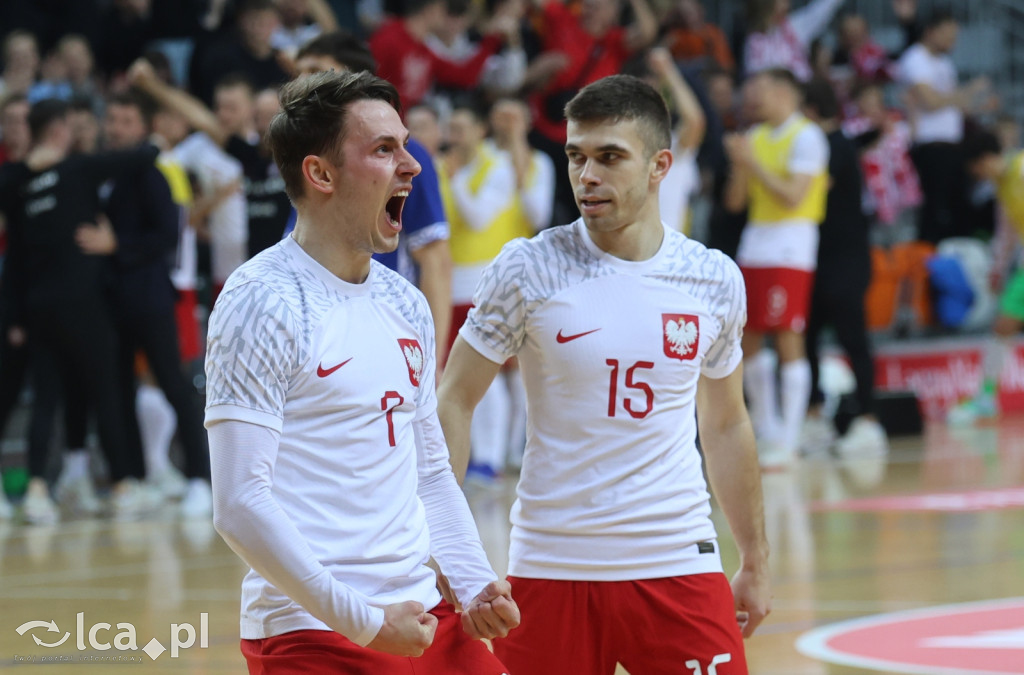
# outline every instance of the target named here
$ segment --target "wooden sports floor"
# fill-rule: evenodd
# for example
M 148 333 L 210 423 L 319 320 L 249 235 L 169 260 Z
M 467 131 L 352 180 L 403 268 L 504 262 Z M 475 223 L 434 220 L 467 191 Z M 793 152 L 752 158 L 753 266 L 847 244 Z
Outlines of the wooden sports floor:
M 917 670 L 830 664 L 801 654 L 794 645 L 799 636 L 817 627 L 855 618 L 957 603 L 1024 597 L 1024 502 L 1017 488 L 1024 488 L 1024 419 L 1009 419 L 996 426 L 957 431 L 934 425 L 921 437 L 897 441 L 888 457 L 841 461 L 829 458 L 805 459 L 791 470 L 764 475 L 767 523 L 771 542 L 775 600 L 773 613 L 746 647 L 752 673 L 759 675 L 848 675 L 877 672 L 1024 672 L 1024 610 L 1009 632 L 1010 655 L 1019 654 L 1020 670 Z M 169 511 L 145 522 L 116 523 L 105 520 L 71 520 L 52 527 L 31 527 L 0 521 L 0 669 L 31 673 L 244 673 L 237 640 L 239 585 L 245 569 L 207 522 L 178 522 Z M 507 482 L 497 486 L 470 486 L 467 491 L 494 566 L 504 573 L 512 485 Z M 116 623 L 132 623 L 140 650 L 153 638 L 168 650 L 172 645 L 171 624 L 178 624 L 178 644 L 188 643 L 188 623 L 197 633 L 194 646 L 160 654 L 155 661 L 141 651 L 97 650 L 89 646 L 88 630 L 101 623 L 95 634 L 97 644 L 129 640 L 130 632 Z M 727 569 L 736 569 L 735 550 L 723 521 L 717 518 Z M 206 648 L 200 648 L 203 613 L 207 614 Z M 891 500 L 875 498 L 916 495 L 921 499 Z M 40 663 L 44 657 L 69 659 L 57 664 Z M 67 632 L 70 636 L 58 647 L 39 646 L 60 641 Z M 719 666 L 719 675 L 729 675 L 728 666 Z M 690 675 L 694 670 L 680 666 L 680 674 Z M 82 636 L 75 624 L 81 612 Z

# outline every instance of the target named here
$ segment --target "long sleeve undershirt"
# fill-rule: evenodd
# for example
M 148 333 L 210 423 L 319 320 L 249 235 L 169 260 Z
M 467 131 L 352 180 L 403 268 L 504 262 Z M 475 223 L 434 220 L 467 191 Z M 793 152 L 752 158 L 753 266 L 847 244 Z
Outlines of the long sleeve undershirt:
M 214 495 L 214 523 L 226 542 L 251 568 L 333 630 L 364 646 L 374 639 L 383 624 L 383 610 L 368 603 L 365 597 L 334 577 L 316 557 L 300 533 L 274 498 L 271 490 L 280 437 L 277 431 L 259 425 L 230 420 L 210 426 L 211 465 Z M 491 581 L 497 578 L 484 553 L 470 510 L 449 466 L 447 449 L 435 412 L 414 423 L 419 475 L 418 494 L 424 506 L 431 538 L 431 552 L 440 565 L 464 607 Z

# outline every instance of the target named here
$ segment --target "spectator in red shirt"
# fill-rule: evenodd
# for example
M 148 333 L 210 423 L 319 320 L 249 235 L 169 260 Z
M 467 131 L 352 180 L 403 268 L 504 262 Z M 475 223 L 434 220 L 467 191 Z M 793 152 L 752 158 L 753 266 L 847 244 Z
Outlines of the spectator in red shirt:
M 852 14 L 844 17 L 840 26 L 839 35 L 841 47 L 846 51 L 855 79 L 862 82 L 887 82 L 894 79 L 894 66 L 887 52 L 871 38 L 866 20 L 860 15 Z
M 562 223 L 576 218 L 578 213 L 568 176 L 568 164 L 564 149 L 566 138 L 566 123 L 563 110 L 565 105 L 582 87 L 601 78 L 618 73 L 630 55 L 649 46 L 656 39 L 658 27 L 657 19 L 646 0 L 629 0 L 635 19 L 632 25 L 624 27 L 618 25 L 621 7 L 621 0 L 583 0 L 578 16 L 565 6 L 561 0 L 534 0 L 540 4 L 543 17 L 542 42 L 544 49 L 527 74 L 527 86 L 534 84 L 537 92 L 529 99 L 535 126 L 530 138 L 534 146 L 548 154 L 556 164 L 556 195 L 555 222 Z
M 484 30 L 485 34 L 475 55 L 463 62 L 453 62 L 439 56 L 429 49 L 424 41 L 427 36 L 442 29 L 448 17 L 446 0 L 408 0 L 406 15 L 387 22 L 379 28 L 369 40 L 371 52 L 378 65 L 377 75 L 395 85 L 400 95 L 403 107 L 408 108 L 421 102 L 435 83 L 466 90 L 476 86 L 488 57 L 498 52 L 503 42 L 503 36 L 518 32 L 518 18 L 510 14 L 497 13 Z
M 670 14 L 671 27 L 664 39 L 663 43 L 671 52 L 675 60 L 684 64 L 695 63 L 701 66 L 712 64 L 731 72 L 735 67 L 735 61 L 723 32 L 718 26 L 705 22 L 705 9 L 698 0 L 676 0 Z

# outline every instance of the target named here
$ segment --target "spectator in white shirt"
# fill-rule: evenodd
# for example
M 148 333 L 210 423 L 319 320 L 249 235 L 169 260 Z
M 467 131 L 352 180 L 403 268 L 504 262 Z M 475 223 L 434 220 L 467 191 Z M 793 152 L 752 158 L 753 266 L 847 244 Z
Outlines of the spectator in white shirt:
M 920 41 L 905 52 L 899 63 L 900 79 L 909 93 L 909 114 L 914 123 L 912 158 L 920 176 L 924 197 L 918 223 L 918 238 L 933 243 L 960 233 L 966 222 L 966 178 L 958 144 L 963 140 L 964 114 L 982 108 L 991 85 L 986 78 L 976 79 L 960 88 L 957 70 L 949 54 L 954 50 L 958 34 L 958 23 L 949 12 L 937 12 L 927 21 Z

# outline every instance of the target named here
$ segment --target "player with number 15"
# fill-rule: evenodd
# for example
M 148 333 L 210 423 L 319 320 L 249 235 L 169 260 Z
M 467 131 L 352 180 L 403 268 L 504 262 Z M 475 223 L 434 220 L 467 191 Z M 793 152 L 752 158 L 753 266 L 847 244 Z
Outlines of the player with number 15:
M 458 476 L 467 468 L 472 412 L 504 361 L 517 355 L 527 391 L 528 438 L 512 516 L 509 579 L 524 618 L 523 625 L 493 646 L 511 673 L 601 675 L 614 672 L 616 662 L 635 673 L 705 673 L 739 675 L 747 672 L 741 635 L 749 636 L 769 611 L 770 597 L 759 470 L 751 424 L 743 401 L 741 336 L 747 313 L 743 279 L 734 262 L 662 224 L 657 191 L 672 163 L 669 112 L 660 94 L 640 79 L 614 75 L 587 86 L 567 105 L 569 173 L 582 219 L 508 244 L 481 277 L 472 309 L 451 353 L 439 391 L 439 414 Z M 741 566 L 730 584 L 723 572 L 695 435 L 699 426 L 710 481 L 740 548 Z

